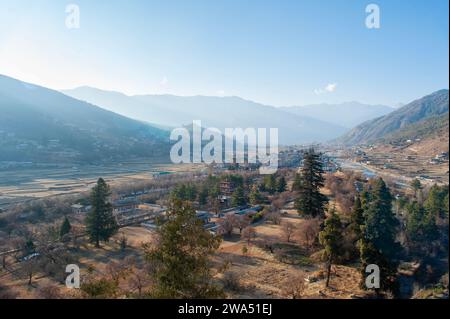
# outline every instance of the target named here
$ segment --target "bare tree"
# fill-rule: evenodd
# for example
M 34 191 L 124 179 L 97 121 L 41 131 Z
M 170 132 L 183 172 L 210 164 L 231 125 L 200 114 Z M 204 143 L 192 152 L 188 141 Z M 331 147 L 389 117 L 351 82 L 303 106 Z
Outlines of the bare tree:
M 236 217 L 235 221 L 234 219 L 235 225 L 239 230 L 239 233 L 242 234 L 242 230 L 250 225 L 250 221 L 248 217 L 246 216 L 238 216 L 240 217 Z
M 305 219 L 300 225 L 297 232 L 299 238 L 301 243 L 305 245 L 307 248 L 311 248 L 313 245 L 319 233 L 320 229 L 320 221 L 317 219 Z
M 250 245 L 251 241 L 256 238 L 256 231 L 254 227 L 249 226 L 244 229 L 243 230 L 241 236 L 243 239 L 247 241 L 247 245 Z
M 218 233 L 222 235 L 224 235 L 231 236 L 235 225 L 236 225 L 236 218 L 235 214 L 231 213 L 227 214 L 226 214 L 223 219 L 219 222 L 219 226 Z
M 267 219 L 271 221 L 273 224 L 278 225 L 281 223 L 281 215 L 279 211 L 274 211 L 272 212 L 271 212 L 267 215 Z
M 151 278 L 149 276 L 147 271 L 143 269 L 138 269 L 134 268 L 130 273 L 130 276 L 128 282 L 129 286 L 132 291 L 137 293 L 137 298 L 142 298 L 143 293 L 143 289 L 148 286 L 151 282 Z
M 284 222 L 282 226 L 283 235 L 286 241 L 289 243 L 296 229 L 295 225 L 289 222 Z
M 286 298 L 299 299 L 303 296 L 305 288 L 305 277 L 304 275 L 301 271 L 300 273 L 290 277 L 285 283 L 284 287 L 282 291 L 283 294 Z

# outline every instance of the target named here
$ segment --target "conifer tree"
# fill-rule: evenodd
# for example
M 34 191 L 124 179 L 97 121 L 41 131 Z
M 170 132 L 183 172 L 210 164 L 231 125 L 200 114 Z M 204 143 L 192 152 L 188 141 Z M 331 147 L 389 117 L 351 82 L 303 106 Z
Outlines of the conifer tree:
M 361 200 L 359 195 L 357 195 L 351 212 L 350 221 L 350 226 L 349 224 L 350 229 L 354 236 L 355 240 L 356 241 L 360 240 L 362 235 L 362 231 L 361 228 L 364 224 L 364 209 L 363 211 Z
M 106 241 L 118 231 L 118 225 L 112 213 L 112 206 L 108 201 L 108 197 L 111 195 L 109 187 L 101 177 L 91 192 L 91 202 L 92 208 L 86 217 L 86 228 L 91 242 L 95 243 L 96 248 L 100 246 L 100 241 Z
M 305 215 L 315 217 L 324 217 L 324 210 L 325 206 L 328 201 L 327 197 L 320 192 L 320 188 L 324 186 L 323 165 L 320 158 L 320 154 L 315 153 L 314 149 L 311 149 L 304 154 L 304 163 L 301 174 L 298 192 L 298 197 L 295 202 L 295 207 L 300 215 Z
M 282 178 L 281 176 L 277 182 L 277 192 L 281 193 L 286 191 L 286 188 L 287 184 L 285 179 L 283 175 Z
M 203 224 L 196 216 L 195 210 L 186 202 L 175 200 L 168 211 L 168 221 L 158 229 L 159 240 L 156 246 L 152 245 L 146 247 L 146 260 L 149 264 L 151 275 L 155 282 L 151 297 L 162 298 L 180 298 L 193 299 L 222 297 L 221 289 L 214 285 L 211 270 L 210 256 L 218 249 L 221 239 L 204 229 Z
M 60 238 L 62 238 L 67 234 L 69 233 L 71 229 L 71 225 L 70 222 L 66 216 L 60 228 L 60 234 L 59 232 Z
M 334 263 L 343 250 L 343 246 L 342 245 L 343 241 L 342 230 L 342 224 L 339 216 L 335 212 L 334 207 L 325 221 L 324 229 L 319 233 L 319 239 L 320 243 L 324 246 L 324 251 L 325 257 L 327 261 L 327 268 L 326 287 L 330 286 L 329 285 L 332 264 Z
M 435 212 L 426 209 L 416 201 L 415 201 L 407 206 L 407 215 L 406 232 L 412 251 L 424 256 L 429 255 L 432 250 L 433 241 L 437 240 L 439 237 L 439 231 L 436 222 L 436 217 Z
M 249 196 L 250 203 L 253 205 L 259 204 L 262 200 L 262 196 L 258 189 L 259 188 L 255 185 L 252 189 Z
M 247 199 L 246 201 L 244 190 L 242 186 L 238 186 L 234 192 L 232 196 L 232 205 L 235 206 L 242 206 L 247 204 Z
M 396 241 L 396 237 L 399 223 L 392 211 L 392 197 L 388 188 L 383 180 L 380 177 L 374 184 L 370 192 L 370 200 L 364 213 L 365 222 L 363 227 L 362 238 L 359 243 L 362 266 L 361 271 L 363 275 L 363 288 L 364 286 L 365 270 L 367 265 L 374 264 L 380 268 L 380 289 L 383 291 L 390 291 L 396 294 L 398 289 L 396 278 L 398 261 L 401 251 L 401 247 Z

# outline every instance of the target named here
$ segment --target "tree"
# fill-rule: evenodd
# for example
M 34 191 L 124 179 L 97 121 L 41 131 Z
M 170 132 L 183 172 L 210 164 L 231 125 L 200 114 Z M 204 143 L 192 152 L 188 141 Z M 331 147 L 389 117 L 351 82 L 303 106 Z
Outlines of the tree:
M 300 191 L 302 187 L 302 179 L 301 174 L 297 173 L 295 175 L 294 181 L 292 185 L 292 191 Z
M 399 223 L 392 211 L 392 197 L 388 188 L 383 180 L 380 178 L 375 182 L 369 195 L 370 200 L 367 204 L 367 209 L 364 214 L 365 222 L 362 228 L 362 238 L 359 243 L 362 266 L 361 272 L 365 278 L 365 270 L 367 265 L 374 264 L 380 268 L 380 289 L 383 291 L 390 291 L 395 294 L 397 291 L 396 272 L 397 274 L 398 257 L 401 251 L 401 246 L 395 241 Z
M 290 298 L 295 299 L 300 299 L 303 295 L 305 288 L 305 276 L 302 272 L 300 273 L 295 275 L 288 278 L 288 279 L 284 285 L 283 291 L 283 295 Z
M 426 255 L 431 254 L 433 242 L 439 238 L 439 231 L 436 222 L 436 217 L 434 212 L 424 208 L 424 206 L 415 201 L 407 206 L 407 214 L 408 212 L 406 227 L 406 232 L 408 240 L 413 251 Z
M 278 225 L 281 223 L 281 213 L 278 211 L 269 211 L 266 216 L 267 220 L 271 221 L 273 224 Z
M 265 176 L 264 181 L 264 188 L 269 194 L 273 194 L 275 193 L 277 189 L 277 185 L 275 176 L 276 175 L 273 174 Z
M 317 238 L 320 231 L 320 221 L 317 219 L 308 219 L 299 224 L 299 228 L 297 232 L 297 235 L 300 240 L 307 248 L 311 248 L 315 242 Z
M 250 221 L 248 217 L 246 216 L 237 216 L 234 221 L 234 225 L 239 229 L 240 234 L 241 234 L 243 229 L 250 225 Z
M 236 224 L 236 220 L 237 218 L 235 214 L 233 213 L 229 213 L 225 215 L 223 219 L 219 221 L 219 223 L 218 234 L 222 235 L 231 236 L 233 232 L 233 230 Z
M 432 214 L 436 218 L 441 218 L 443 219 L 447 217 L 446 210 L 446 204 L 448 207 L 448 197 L 446 198 L 448 195 L 448 186 L 443 186 L 441 187 L 435 184 L 431 188 L 429 192 L 428 196 L 424 203 L 424 206 L 428 212 Z
M 211 270 L 210 257 L 219 247 L 221 239 L 204 229 L 203 224 L 196 216 L 195 211 L 188 202 L 175 200 L 168 210 L 168 221 L 157 230 L 159 239 L 156 246 L 147 245 L 145 257 L 151 270 L 151 276 L 154 280 L 153 297 L 160 298 L 177 298 L 196 299 L 220 297 L 222 293 L 220 289 L 214 285 Z
M 244 229 L 243 230 L 241 236 L 243 239 L 247 241 L 247 246 L 249 246 L 254 238 L 256 238 L 256 232 L 254 227 L 249 226 Z
M 86 217 L 86 229 L 91 242 L 95 243 L 96 248 L 100 246 L 100 241 L 107 241 L 118 231 L 118 225 L 112 213 L 112 205 L 107 201 L 110 194 L 110 188 L 101 177 L 98 181 L 96 186 L 92 189 L 91 196 L 91 202 L 92 208 Z
M 257 204 L 261 203 L 262 199 L 262 196 L 258 189 L 256 185 L 254 186 L 253 186 L 251 191 L 249 195 L 249 199 L 251 204 L 253 205 L 257 205 Z
M 352 233 L 354 237 L 354 242 L 356 242 L 361 239 L 362 233 L 361 227 L 364 225 L 364 211 L 362 207 L 361 199 L 360 199 L 359 195 L 357 195 L 354 202 L 354 205 L 351 211 L 350 222 L 349 228 Z
M 323 217 L 324 213 L 324 207 L 328 201 L 327 197 L 320 192 L 320 188 L 324 186 L 324 183 L 322 163 L 320 159 L 320 155 L 316 153 L 313 149 L 311 149 L 305 153 L 304 160 L 304 165 L 302 169 L 301 180 L 301 185 L 298 190 L 298 197 L 295 202 L 295 207 L 300 215 L 305 215 L 315 217 Z
M 234 192 L 232 196 L 232 205 L 235 206 L 241 206 L 246 205 L 247 201 L 245 197 L 244 190 L 242 186 L 238 186 Z
M 420 190 L 422 189 L 422 187 L 421 183 L 419 179 L 413 179 L 411 182 L 411 188 L 413 189 L 415 198 L 418 199 Z
M 66 235 L 69 234 L 70 230 L 71 230 L 71 226 L 70 222 L 67 217 L 65 217 L 63 222 L 60 228 L 60 230 L 59 235 L 61 239 Z
M 319 234 L 319 239 L 320 243 L 324 246 L 324 254 L 327 261 L 327 268 L 326 287 L 328 287 L 330 279 L 332 265 L 341 253 L 343 248 L 342 247 L 343 238 L 342 233 L 342 224 L 340 219 L 333 208 L 325 222 L 324 229 Z
M 209 191 L 208 193 L 208 189 L 205 185 L 204 187 L 202 187 L 198 194 L 198 201 L 200 205 L 206 205 L 207 203 L 208 197 Z
M 282 226 L 282 230 L 284 237 L 288 243 L 290 242 L 291 238 L 294 233 L 296 229 L 295 225 L 289 222 L 284 222 Z
M 282 177 L 279 178 L 277 182 L 277 190 L 280 194 L 281 193 L 283 192 L 286 191 L 287 184 L 285 179 L 283 175 Z

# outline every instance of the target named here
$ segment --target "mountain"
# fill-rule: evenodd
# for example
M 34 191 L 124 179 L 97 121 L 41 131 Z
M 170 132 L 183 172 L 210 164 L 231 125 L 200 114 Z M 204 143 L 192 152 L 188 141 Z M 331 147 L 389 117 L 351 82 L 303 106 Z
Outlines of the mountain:
M 137 158 L 159 158 L 168 157 L 169 151 L 169 145 L 168 132 L 151 126 L 146 123 L 130 119 L 85 102 L 80 101 L 56 91 L 0 75 L 0 161 L 34 161 L 57 162 L 79 162 Z
M 404 106 L 389 114 L 361 124 L 336 141 L 345 144 L 364 144 L 371 143 L 402 130 L 406 130 L 408 126 L 429 119 L 435 118 L 445 114 L 449 111 L 449 97 L 448 90 L 441 90 L 414 101 Z
M 286 112 L 278 108 L 253 102 L 237 97 L 218 97 L 198 96 L 184 97 L 169 95 L 146 95 L 128 96 L 121 93 L 101 90 L 88 87 L 83 87 L 75 89 L 62 91 L 67 95 L 96 104 L 106 109 L 132 118 L 144 120 L 155 124 L 176 127 L 192 124 L 192 120 L 201 120 L 202 127 L 215 127 L 223 131 L 226 128 L 278 128 L 280 144 L 299 144 L 325 141 L 344 133 L 347 129 L 341 126 L 305 116 L 300 116 Z
M 387 134 L 380 139 L 381 142 L 395 144 L 402 143 L 409 140 L 414 141 L 428 139 L 426 138 L 442 137 L 449 134 L 449 113 L 447 112 L 440 115 L 431 117 L 420 121 L 413 124 L 408 125 L 402 128 L 391 133 Z
M 301 116 L 306 116 L 318 119 L 348 128 L 350 129 L 364 122 L 387 114 L 395 110 L 394 108 L 383 105 L 369 105 L 356 102 L 347 102 L 339 104 L 320 104 L 300 106 L 284 107 L 281 109 L 290 113 Z

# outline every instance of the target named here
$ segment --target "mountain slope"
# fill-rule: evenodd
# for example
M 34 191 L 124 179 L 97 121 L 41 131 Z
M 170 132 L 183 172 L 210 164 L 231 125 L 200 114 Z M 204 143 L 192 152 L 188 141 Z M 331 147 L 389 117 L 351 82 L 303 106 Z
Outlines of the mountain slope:
M 151 95 L 129 96 L 115 92 L 104 91 L 87 87 L 83 87 L 78 89 L 62 91 L 67 95 L 90 102 L 123 115 L 144 120 L 156 124 L 177 127 L 192 124 L 192 120 L 201 120 L 203 127 L 215 127 L 220 129 L 229 128 L 279 128 L 279 139 L 281 144 L 296 144 L 325 141 L 342 134 L 346 131 L 344 127 L 307 117 L 294 115 L 274 107 L 253 102 L 237 97 L 212 97 L 202 96 L 182 97 L 170 95 Z
M 281 109 L 287 112 L 301 116 L 306 116 L 318 119 L 338 125 L 340 125 L 350 129 L 364 122 L 387 114 L 395 110 L 396 109 L 383 105 L 369 105 L 356 102 L 345 102 L 347 103 L 335 104 L 321 104 L 300 106 L 284 107 Z
M 407 126 L 392 133 L 386 135 L 381 138 L 380 141 L 386 143 L 400 143 L 404 142 L 408 140 L 414 141 L 415 140 L 421 140 L 438 136 L 441 137 L 449 134 L 449 113 L 447 112 L 438 116 L 434 116 Z
M 19 161 L 94 161 L 138 157 L 161 157 L 168 154 L 168 133 L 142 122 L 133 120 L 67 96 L 62 93 L 0 75 L 0 160 Z
M 408 104 L 387 115 L 378 118 L 364 123 L 358 126 L 342 137 L 337 140 L 340 143 L 349 145 L 371 143 L 410 125 L 430 118 L 442 115 L 449 111 L 449 99 L 448 90 L 440 90 Z

